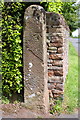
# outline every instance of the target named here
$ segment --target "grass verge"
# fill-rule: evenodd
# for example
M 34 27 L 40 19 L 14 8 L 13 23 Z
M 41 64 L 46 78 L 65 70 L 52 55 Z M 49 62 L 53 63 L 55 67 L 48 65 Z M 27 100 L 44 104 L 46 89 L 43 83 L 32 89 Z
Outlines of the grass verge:
M 74 109 L 78 108 L 78 69 L 79 71 L 78 64 L 78 56 L 77 52 L 73 46 L 71 42 L 69 44 L 69 59 L 68 57 L 69 61 L 69 66 L 67 78 L 65 82 L 64 91 L 64 95 L 63 108 L 65 112 L 70 113 L 74 111 Z

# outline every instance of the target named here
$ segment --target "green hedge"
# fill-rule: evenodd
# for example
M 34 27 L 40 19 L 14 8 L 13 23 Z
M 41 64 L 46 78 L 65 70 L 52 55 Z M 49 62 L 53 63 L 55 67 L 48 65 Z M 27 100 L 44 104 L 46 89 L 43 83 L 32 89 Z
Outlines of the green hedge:
M 35 4 L 35 3 L 31 2 L 33 3 L 25 2 L 4 2 L 4 4 L 2 6 L 2 82 L 3 86 L 2 84 L 3 95 L 4 95 L 9 98 L 11 96 L 15 94 L 13 93 L 21 93 L 21 92 L 23 88 L 23 59 L 22 55 L 23 49 L 23 24 L 24 12 L 27 7 L 32 4 Z M 36 4 L 40 4 L 41 3 L 36 3 Z
M 11 96 L 13 92 L 19 91 L 18 92 L 19 94 L 22 87 L 21 80 L 22 82 L 22 74 L 19 68 L 23 67 L 22 66 L 21 60 L 22 58 L 22 48 L 20 44 L 21 44 L 20 34 L 22 27 L 20 23 L 20 19 L 21 15 L 18 9 L 18 5 L 19 6 L 21 11 L 21 4 L 9 3 L 5 3 L 3 7 L 2 14 L 2 61 L 3 59 L 2 64 L 2 72 L 3 88 L 3 93 L 5 93 L 7 95 Z
M 12 96 L 12 94 L 16 93 L 20 93 L 20 92 L 22 89 L 23 84 L 22 79 L 22 64 L 23 66 L 22 61 L 22 27 L 23 29 L 22 24 L 23 10 L 25 6 L 25 4 L 21 3 L 16 3 L 18 2 L 11 3 L 7 2 L 5 3 L 4 3 L 2 11 L 2 80 L 3 84 L 2 89 L 3 87 L 2 91 L 3 89 L 3 95 L 6 95 L 7 97 Z

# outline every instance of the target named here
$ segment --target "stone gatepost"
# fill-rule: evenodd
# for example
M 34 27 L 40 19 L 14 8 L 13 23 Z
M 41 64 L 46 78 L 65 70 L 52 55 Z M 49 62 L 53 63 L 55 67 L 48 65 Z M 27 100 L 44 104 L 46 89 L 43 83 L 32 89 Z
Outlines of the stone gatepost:
M 46 17 L 45 10 L 40 6 L 36 5 L 32 5 L 26 9 L 24 16 L 24 31 L 23 48 L 23 54 L 24 72 L 24 101 L 29 108 L 34 110 L 37 111 L 47 112 L 48 110 L 49 99 L 48 94 L 48 90 L 47 83 L 48 79 L 47 68 L 47 53 L 46 36 Z

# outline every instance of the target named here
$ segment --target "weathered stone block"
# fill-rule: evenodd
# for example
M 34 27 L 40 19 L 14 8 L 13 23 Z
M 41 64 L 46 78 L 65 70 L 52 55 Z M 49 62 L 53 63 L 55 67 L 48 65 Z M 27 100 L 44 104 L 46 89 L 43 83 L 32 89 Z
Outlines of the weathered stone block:
M 48 26 L 47 29 L 47 33 L 62 33 L 63 32 L 63 28 L 62 27 L 60 28 L 54 28 L 54 26 Z
M 56 26 L 60 25 L 61 19 L 60 15 L 56 13 L 50 12 L 46 12 L 47 22 L 46 24 L 49 25 L 53 26 L 54 25 L 58 25 Z
M 55 85 L 53 84 L 49 84 L 48 82 L 48 90 L 51 90 L 55 88 Z
M 63 53 L 64 51 L 63 47 L 59 47 L 58 49 L 58 53 Z
M 63 60 L 53 60 L 49 59 L 47 62 L 49 63 L 47 64 L 52 64 L 52 66 L 57 66 L 62 67 L 63 65 Z
M 52 96 L 55 98 L 59 98 L 63 99 L 63 94 L 56 94 L 56 93 Z
M 56 87 L 56 89 L 61 90 L 63 90 L 63 84 L 57 84 Z
M 46 51 L 50 54 L 53 53 L 57 53 L 57 49 L 55 50 L 48 50 Z
M 56 60 L 54 59 L 58 60 L 62 60 L 63 58 L 63 54 L 53 54 L 49 55 L 50 60 L 51 59 L 53 59 Z
M 48 46 L 51 47 L 62 47 L 63 45 L 63 43 L 59 42 L 52 42 L 54 43 L 49 43 Z
M 53 67 L 51 66 L 53 65 L 48 63 L 48 67 Z
M 60 25 L 64 26 L 65 29 L 69 31 L 69 28 L 66 23 L 65 20 L 62 15 L 59 14 L 54 12 L 46 12 L 46 17 L 47 19 L 46 24 L 52 26 L 60 26 Z
M 48 76 L 50 77 L 54 75 L 54 72 L 52 71 L 48 71 Z
M 53 94 L 55 95 L 52 97 L 56 98 L 61 96 L 58 94 Z
M 24 100 L 27 106 L 30 106 L 30 108 L 36 111 L 40 111 L 39 110 L 43 112 L 47 112 L 48 110 L 49 101 L 48 92 L 48 88 L 47 83 L 48 79 L 47 62 L 47 53 L 46 36 L 46 23 L 45 25 L 46 18 L 44 9 L 40 6 L 36 5 L 32 5 L 26 9 L 24 17 L 25 20 L 24 21 L 25 24 L 24 29 L 24 34 L 23 49 L 24 47 L 23 54 L 24 70 Z
M 57 47 L 50 46 L 52 47 L 48 47 L 48 51 L 49 50 L 57 51 Z
M 63 36 L 63 34 L 61 33 L 47 33 L 46 35 L 48 40 L 52 41 L 53 42 L 61 42 L 63 45 L 63 39 L 64 41 Z
M 48 82 L 51 83 L 63 83 L 63 77 L 59 76 L 51 76 L 53 77 L 49 77 Z
M 53 89 L 52 90 L 53 95 L 54 93 L 59 94 L 64 94 L 62 93 L 64 92 L 59 90 Z
M 54 73 L 55 76 L 63 76 L 63 70 L 55 70 Z
M 55 66 L 59 66 L 59 67 L 63 66 L 63 60 L 53 60 L 52 65 Z
M 50 66 L 49 68 L 48 66 L 48 70 L 63 70 L 63 67 L 54 66 Z
M 53 98 L 52 90 L 49 90 L 49 97 L 52 98 Z

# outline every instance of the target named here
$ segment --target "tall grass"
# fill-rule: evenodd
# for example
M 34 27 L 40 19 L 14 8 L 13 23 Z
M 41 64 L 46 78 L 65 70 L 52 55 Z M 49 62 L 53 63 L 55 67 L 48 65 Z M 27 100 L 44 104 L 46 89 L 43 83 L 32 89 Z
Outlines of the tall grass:
M 67 78 L 65 82 L 64 93 L 64 98 L 63 105 L 64 111 L 69 112 L 67 113 L 72 112 L 73 112 L 76 107 L 77 109 L 78 105 L 78 69 L 79 71 L 78 64 L 78 56 L 77 52 L 73 46 L 72 43 L 69 43 L 69 58 L 68 56 L 69 62 L 69 66 Z

